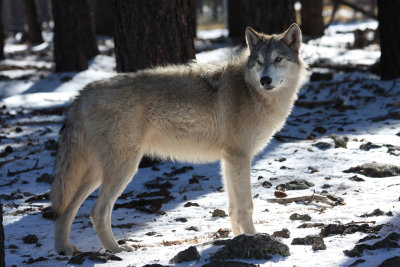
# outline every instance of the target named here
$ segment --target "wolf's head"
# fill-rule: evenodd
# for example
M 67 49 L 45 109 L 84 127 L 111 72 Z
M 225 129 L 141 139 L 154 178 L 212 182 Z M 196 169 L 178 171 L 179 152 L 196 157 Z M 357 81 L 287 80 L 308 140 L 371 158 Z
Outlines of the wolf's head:
M 247 44 L 250 51 L 250 56 L 247 65 L 247 69 L 246 78 L 247 82 L 257 88 L 268 91 L 283 86 L 292 86 L 297 87 L 297 81 L 299 76 L 303 76 L 305 65 L 299 55 L 299 51 L 302 39 L 301 30 L 297 24 L 292 24 L 284 33 L 277 35 L 267 35 L 257 32 L 250 27 L 247 27 L 245 34 Z

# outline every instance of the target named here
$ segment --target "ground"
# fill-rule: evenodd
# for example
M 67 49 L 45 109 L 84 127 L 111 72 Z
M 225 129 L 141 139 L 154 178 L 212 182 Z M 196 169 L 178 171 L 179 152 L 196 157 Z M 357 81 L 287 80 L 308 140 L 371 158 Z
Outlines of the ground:
M 269 259 L 236 259 L 238 261 L 268 266 L 348 266 L 358 260 L 358 266 L 376 266 L 400 253 L 398 237 L 393 234 L 383 242 L 377 243 L 393 232 L 400 233 L 400 175 L 399 171 L 400 141 L 400 80 L 382 81 L 367 68 L 379 58 L 379 46 L 372 44 L 363 49 L 350 49 L 354 29 L 377 28 L 376 21 L 332 25 L 326 31 L 326 36 L 303 43 L 302 54 L 310 67 L 310 78 L 300 92 L 298 101 L 283 130 L 276 134 L 267 148 L 254 159 L 251 175 L 254 201 L 254 221 L 258 232 L 272 234 L 277 231 L 285 230 L 275 234 L 290 249 L 290 256 L 274 256 Z M 103 53 L 91 61 L 89 70 L 77 73 L 51 73 L 50 41 L 35 47 L 8 43 L 5 48 L 9 58 L 0 64 L 0 199 L 3 204 L 6 256 L 6 265 L 65 266 L 71 257 L 56 255 L 53 248 L 54 239 L 52 214 L 49 208 L 48 193 L 52 179 L 59 130 L 62 125 L 66 108 L 77 92 L 90 82 L 115 75 L 115 61 L 110 55 L 111 40 L 102 37 L 100 49 Z M 132 245 L 137 249 L 133 252 L 123 252 L 110 259 L 87 254 L 82 256 L 83 266 L 101 265 L 114 266 L 142 266 L 148 264 L 174 265 L 168 262 L 179 252 L 192 246 L 196 247 L 200 255 L 200 260 L 173 264 L 177 266 L 202 266 L 222 245 L 213 241 L 233 238 L 227 213 L 227 197 L 221 180 L 219 163 L 195 165 L 170 162 L 163 162 L 140 170 L 117 201 L 112 218 L 113 231 L 117 239 Z M 88 252 L 104 252 L 91 224 L 89 215 L 97 196 L 97 191 L 82 204 L 71 230 L 71 243 Z M 223 60 L 235 50 L 228 42 L 213 44 L 207 41 L 199 41 L 196 45 L 204 51 L 197 54 L 198 61 Z M 286 194 L 286 198 L 320 196 L 324 202 L 300 201 L 284 204 L 270 202 Z M 199 37 L 204 39 L 218 37 L 227 31 L 214 30 L 199 33 Z M 327 249 L 311 237 L 299 239 L 310 235 L 320 235 Z M 368 168 L 353 168 L 375 162 Z M 360 250 L 351 250 L 358 244 L 364 244 Z M 296 243 L 306 243 L 310 245 L 292 245 L 294 238 Z M 295 189 L 302 185 L 304 189 Z

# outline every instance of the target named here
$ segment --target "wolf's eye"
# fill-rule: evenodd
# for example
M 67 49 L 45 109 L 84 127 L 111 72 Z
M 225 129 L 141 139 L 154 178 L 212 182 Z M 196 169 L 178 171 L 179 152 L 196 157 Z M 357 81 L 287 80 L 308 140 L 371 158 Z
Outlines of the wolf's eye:
M 259 59 L 257 59 L 257 64 L 262 65 L 263 65 L 262 61 Z
M 281 62 L 283 58 L 281 57 L 276 57 L 275 60 L 276 64 L 277 63 Z

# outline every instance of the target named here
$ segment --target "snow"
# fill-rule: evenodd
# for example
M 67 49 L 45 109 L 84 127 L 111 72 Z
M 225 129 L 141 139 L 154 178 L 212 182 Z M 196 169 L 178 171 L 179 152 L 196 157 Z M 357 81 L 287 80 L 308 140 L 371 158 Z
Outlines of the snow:
M 382 178 L 371 178 L 357 173 L 365 182 L 358 182 L 349 180 L 355 173 L 343 173 L 346 169 L 373 161 L 399 165 L 399 156 L 388 153 L 386 145 L 400 146 L 400 121 L 393 119 L 372 122 L 373 118 L 400 111 L 400 79 L 380 82 L 379 77 L 367 72 L 335 73 L 332 81 L 308 82 L 300 92 L 299 101 L 308 102 L 341 99 L 343 103 L 339 106 L 331 105 L 312 108 L 300 106 L 295 107 L 284 128 L 278 135 L 283 136 L 283 142 L 273 139 L 265 150 L 254 159 L 251 174 L 254 203 L 254 222 L 258 231 L 268 233 L 288 228 L 290 232 L 290 238 L 281 240 L 289 246 L 291 255 L 287 257 L 274 256 L 271 260 L 239 260 L 264 266 L 348 266 L 359 258 L 346 257 L 342 251 L 352 249 L 358 240 L 368 235 L 363 233 L 331 236 L 324 238 L 327 250 L 313 251 L 310 246 L 291 245 L 291 239 L 321 232 L 318 228 L 296 228 L 303 222 L 289 220 L 291 213 L 309 214 L 312 218 L 310 222 L 327 224 L 334 223 L 365 222 L 371 225 L 384 225 L 378 234 L 382 238 L 400 227 L 399 176 Z M 44 69 L 41 74 L 28 79 L 17 78 L 37 71 L 33 66 L 52 67 L 52 62 L 19 59 L 2 61 L 2 65 L 32 66 L 25 70 L 0 71 L 12 79 L 0 81 L 0 107 L 6 106 L 0 110 L 0 153 L 11 145 L 13 152 L 0 157 L 0 195 L 20 191 L 21 198 L 6 200 L 3 196 L 6 257 L 6 266 L 24 266 L 29 259 L 43 257 L 47 260 L 31 264 L 35 266 L 65 266 L 68 258 L 55 253 L 53 247 L 53 221 L 42 218 L 42 208 L 49 206 L 48 200 L 29 203 L 24 202 L 32 195 L 47 193 L 51 187 L 48 183 L 35 181 L 44 173 L 52 174 L 55 159 L 50 140 L 56 140 L 64 118 L 59 112 L 48 113 L 67 106 L 80 89 L 90 82 L 116 75 L 114 57 L 99 55 L 91 62 L 88 71 L 55 74 Z M 133 224 L 131 228 L 112 227 L 117 239 L 130 239 L 129 244 L 140 245 L 136 251 L 118 253 L 122 260 L 99 263 L 86 259 L 82 266 L 140 266 L 153 263 L 166 265 L 176 254 L 192 245 L 196 246 L 202 256 L 199 262 L 180 263 L 175 266 L 201 266 L 220 246 L 212 245 L 213 235 L 221 228 L 230 228 L 229 217 L 213 218 L 210 213 L 217 208 L 228 212 L 227 196 L 221 180 L 219 163 L 193 165 L 183 163 L 163 162 L 157 165 L 158 169 L 142 168 L 125 190 L 127 198 L 117 200 L 118 204 L 129 202 L 139 193 L 150 192 L 143 184 L 158 177 L 165 177 L 164 173 L 185 166 L 193 166 L 193 170 L 173 176 L 171 194 L 175 199 L 163 205 L 161 209 L 165 214 L 148 214 L 140 211 L 122 208 L 113 211 L 112 225 Z M 308 64 L 323 60 L 339 65 L 348 63 L 366 65 L 374 63 L 379 57 L 379 48 L 372 45 L 363 50 L 349 50 L 345 44 L 353 41 L 349 32 L 355 29 L 377 28 L 376 22 L 368 21 L 357 23 L 333 25 L 325 31 L 327 35 L 303 45 L 302 51 Z M 287 191 L 288 197 L 304 196 L 325 190 L 344 199 L 345 205 L 332 207 L 319 203 L 294 203 L 283 205 L 266 201 L 274 197 L 275 186 L 296 179 L 305 179 L 315 184 L 311 189 Z M 71 243 L 78 246 L 82 251 L 98 251 L 103 248 L 90 223 L 89 215 L 97 196 L 97 191 L 82 204 L 71 230 Z M 366 261 L 356 266 L 378 266 L 383 260 L 400 254 L 399 248 L 365 251 L 361 258 Z M 229 57 L 236 48 L 226 47 L 197 54 L 198 62 L 220 61 Z M 394 217 L 384 216 L 365 218 L 359 217 L 378 208 L 385 212 L 392 211 Z M 335 148 L 330 134 L 348 138 L 347 148 Z M 24 244 L 22 239 L 29 234 L 37 235 L 40 245 Z M 10 53 L 21 52 L 29 48 L 19 45 L 7 44 L 5 50 Z M 214 38 L 221 36 L 221 31 L 199 32 L 200 38 Z M 382 146 L 368 151 L 361 150 L 359 145 L 368 142 Z M 323 150 L 314 145 L 319 142 L 327 142 L 331 147 Z M 28 168 L 33 170 L 10 176 L 7 173 Z M 202 176 L 197 183 L 188 183 L 193 175 Z M 198 203 L 198 207 L 183 207 L 188 201 Z M 323 127 L 327 132 L 322 134 L 315 131 L 315 127 Z M 271 188 L 262 187 L 264 180 L 273 183 Z M 198 226 L 199 232 L 186 230 L 191 226 Z M 175 218 L 186 218 L 188 222 L 176 222 Z M 311 69 L 311 71 L 331 71 L 326 69 Z M 315 140 L 306 137 L 313 133 Z M 47 49 L 44 44 L 36 49 Z M 10 186 L 1 186 L 15 180 Z M 371 244 L 378 239 L 365 242 Z M 15 244 L 17 249 L 9 248 Z

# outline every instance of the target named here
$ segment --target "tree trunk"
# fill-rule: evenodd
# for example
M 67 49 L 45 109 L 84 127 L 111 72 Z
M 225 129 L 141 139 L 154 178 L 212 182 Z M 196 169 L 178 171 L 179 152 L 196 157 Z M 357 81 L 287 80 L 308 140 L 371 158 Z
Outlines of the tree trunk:
M 268 34 L 279 33 L 284 31 L 289 26 L 296 21 L 294 6 L 294 1 L 292 0 L 246 0 L 228 0 L 228 22 L 229 36 L 235 38 L 240 37 L 244 42 L 245 27 L 250 26 L 256 30 Z
M 0 267 L 5 267 L 5 249 L 4 242 L 5 240 L 3 222 L 3 205 L 4 204 L 0 203 Z
M 195 36 L 195 18 L 191 15 L 192 6 L 196 1 L 176 0 L 163 1 L 161 0 L 154 0 L 150 1 L 144 0 L 119 0 L 114 2 L 114 27 L 115 49 L 117 68 L 117 72 L 131 72 L 152 66 L 161 65 L 169 63 L 180 63 L 188 61 L 195 58 L 195 54 L 193 36 Z
M 0 60 L 1 60 L 5 58 L 4 53 L 4 40 L 5 36 L 4 35 L 3 22 L 3 18 L 2 13 L 3 9 L 2 0 L 0 0 Z
M 79 71 L 87 69 L 88 65 L 87 61 L 97 55 L 98 51 L 88 6 L 87 0 L 52 0 L 52 6 L 54 22 L 54 55 L 56 66 L 56 71 Z
M 323 0 L 302 0 L 301 2 L 302 6 L 301 11 L 301 29 L 303 34 L 308 36 L 315 37 L 322 36 L 324 33 L 324 28 L 322 12 L 323 8 Z
M 378 11 L 379 29 L 381 52 L 380 64 L 381 72 L 381 79 L 386 80 L 395 78 L 400 77 L 400 34 L 400 21 L 399 17 L 400 11 L 400 1 L 396 0 L 378 0 Z
M 113 1 L 111 0 L 96 0 L 95 3 L 95 30 L 96 34 L 103 35 L 113 36 L 113 12 L 114 14 L 113 7 Z
M 36 5 L 34 1 L 35 0 L 24 0 L 24 9 L 28 31 L 28 41 L 32 44 L 38 44 L 43 42 L 43 40 L 41 32 L 41 28 L 40 24 L 38 20 Z

